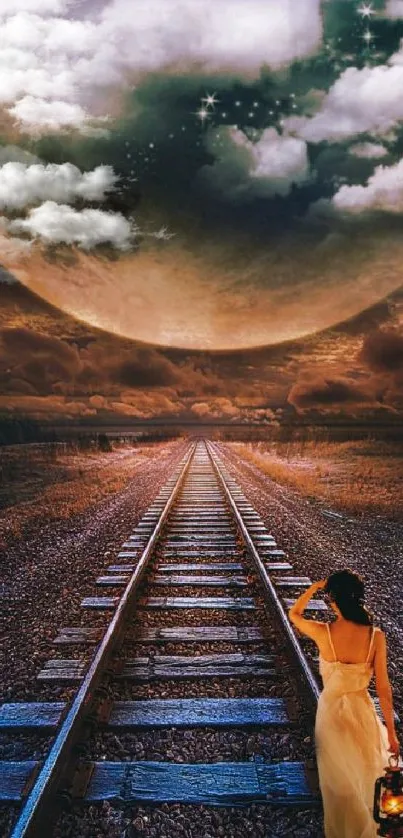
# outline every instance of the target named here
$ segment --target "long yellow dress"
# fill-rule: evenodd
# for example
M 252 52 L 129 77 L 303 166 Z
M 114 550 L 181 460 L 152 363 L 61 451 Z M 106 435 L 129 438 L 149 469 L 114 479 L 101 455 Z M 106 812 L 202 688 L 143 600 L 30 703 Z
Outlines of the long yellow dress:
M 370 644 L 366 661 L 361 663 L 344 663 L 337 660 L 329 627 L 327 627 L 334 660 L 330 662 L 319 656 L 319 667 L 324 687 L 318 702 L 315 727 L 316 750 L 320 785 L 324 809 L 324 828 L 326 838 L 376 838 L 377 828 L 372 815 L 375 779 L 384 773 L 384 769 L 388 764 L 389 753 L 386 727 L 380 722 L 373 702 L 367 690 L 373 674 L 373 668 L 369 661 L 376 629 L 372 629 Z

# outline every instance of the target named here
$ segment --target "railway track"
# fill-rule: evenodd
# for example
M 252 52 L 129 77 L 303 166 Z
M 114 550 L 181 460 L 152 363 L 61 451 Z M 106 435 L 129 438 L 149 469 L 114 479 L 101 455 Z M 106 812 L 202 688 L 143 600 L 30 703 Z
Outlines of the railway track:
M 11 838 L 52 836 L 53 824 L 63 806 L 72 803 L 84 807 L 107 800 L 117 805 L 135 808 L 139 804 L 247 805 L 259 803 L 269 806 L 306 809 L 320 805 L 315 768 L 307 758 L 311 750 L 304 742 L 302 719 L 312 724 L 319 688 L 286 617 L 287 607 L 312 580 L 294 575 L 291 564 L 222 462 L 217 447 L 203 441 L 190 445 L 180 464 L 120 550 L 116 559 L 95 582 L 95 595 L 82 599 L 83 624 L 58 629 L 54 655 L 37 675 L 45 698 L 27 703 L 5 704 L 0 707 L 0 729 L 20 744 L 21 753 L 40 752 L 43 757 L 0 762 L 0 800 L 10 807 Z M 172 731 L 173 750 L 163 753 L 165 731 Z M 325 610 L 326 604 L 318 598 L 309 604 L 312 611 Z M 188 744 L 180 754 L 177 737 Z M 41 752 L 36 737 L 43 739 Z

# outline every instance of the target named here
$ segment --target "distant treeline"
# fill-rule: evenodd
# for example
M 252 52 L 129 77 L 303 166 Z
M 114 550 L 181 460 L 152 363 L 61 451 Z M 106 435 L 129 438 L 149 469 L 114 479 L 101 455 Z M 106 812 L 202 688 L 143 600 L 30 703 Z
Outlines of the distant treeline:
M 62 443 L 71 444 L 82 450 L 98 447 L 100 450 L 107 451 L 112 449 L 112 443 L 128 443 L 162 441 L 176 437 L 178 433 L 177 429 L 154 428 L 136 433 L 132 432 L 120 432 L 116 429 L 111 433 L 106 433 L 101 430 L 81 428 L 55 428 L 40 423 L 36 420 L 25 416 L 13 417 L 4 413 L 0 418 L 0 446 L 35 443 Z
M 50 429 L 45 429 L 35 420 L 28 417 L 12 417 L 8 415 L 0 415 L 0 446 L 26 443 L 43 442 L 53 442 L 57 441 L 57 435 Z
M 180 437 L 196 438 L 201 437 L 226 441 L 276 441 L 280 442 L 295 441 L 335 441 L 371 439 L 403 441 L 403 429 L 398 423 L 386 425 L 372 423 L 364 424 L 352 423 L 325 425 L 298 423 L 268 424 L 199 426 L 183 425 L 168 425 L 143 427 L 127 426 L 120 428 L 116 426 L 103 428 L 67 425 L 54 427 L 25 416 L 13 416 L 4 413 L 0 418 L 0 446 L 35 443 L 64 443 L 82 450 L 97 448 L 104 451 L 111 450 L 112 445 L 131 444 L 141 444 L 168 440 Z

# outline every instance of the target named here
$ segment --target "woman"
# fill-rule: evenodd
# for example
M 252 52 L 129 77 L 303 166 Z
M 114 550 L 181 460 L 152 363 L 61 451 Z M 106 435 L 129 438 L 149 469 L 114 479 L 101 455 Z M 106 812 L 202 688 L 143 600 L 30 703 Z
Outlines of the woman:
M 314 583 L 298 599 L 289 611 L 290 620 L 304 634 L 314 640 L 319 650 L 319 667 L 324 686 L 318 703 L 315 727 L 315 736 L 319 777 L 324 809 L 324 825 L 326 838 L 375 838 L 377 830 L 372 814 L 375 779 L 384 773 L 390 754 L 399 755 L 399 744 L 395 730 L 391 688 L 387 671 L 385 634 L 379 629 L 372 626 L 372 617 L 364 605 L 364 585 L 360 576 L 349 569 L 331 573 L 328 579 Z M 311 597 L 322 588 L 336 616 L 336 620 L 331 624 L 305 619 L 302 615 Z M 375 673 L 376 688 L 386 725 L 381 724 L 367 688 Z

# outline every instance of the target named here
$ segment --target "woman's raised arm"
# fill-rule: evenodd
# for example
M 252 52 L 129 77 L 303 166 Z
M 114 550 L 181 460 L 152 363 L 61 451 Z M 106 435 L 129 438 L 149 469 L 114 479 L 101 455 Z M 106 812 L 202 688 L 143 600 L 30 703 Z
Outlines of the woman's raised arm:
M 314 583 L 304 592 L 300 596 L 289 610 L 288 613 L 290 621 L 304 634 L 316 641 L 324 623 L 304 618 L 302 615 L 309 601 L 315 593 L 326 585 L 326 580 L 321 580 Z

